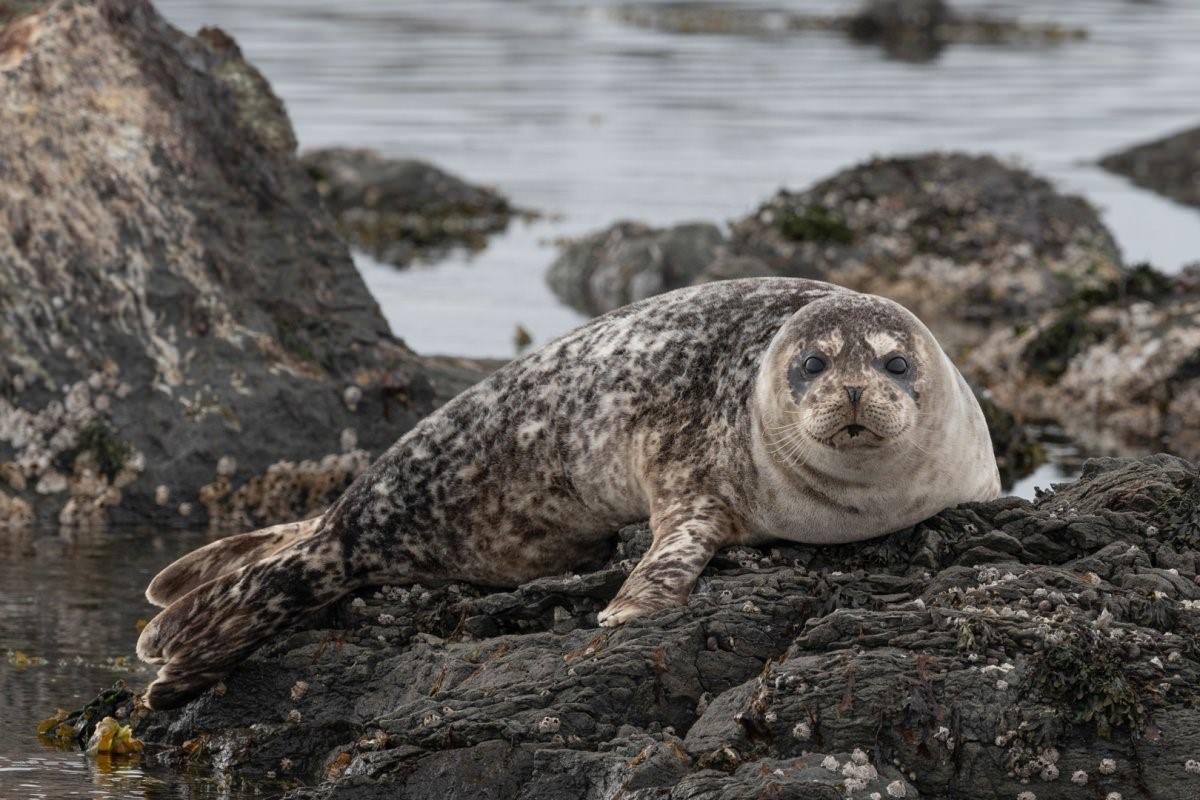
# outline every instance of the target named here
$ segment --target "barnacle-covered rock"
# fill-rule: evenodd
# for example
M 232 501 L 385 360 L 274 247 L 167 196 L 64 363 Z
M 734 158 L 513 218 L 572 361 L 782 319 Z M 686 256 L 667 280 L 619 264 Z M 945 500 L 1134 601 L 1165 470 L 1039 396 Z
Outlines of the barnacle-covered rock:
M 208 694 L 181 710 L 148 715 L 135 730 L 146 742 L 167 745 L 164 760 L 197 768 L 212 761 L 246 779 L 277 772 L 285 760 L 299 800 L 424 796 L 469 797 L 469 787 L 488 786 L 489 798 L 532 800 L 618 796 L 640 800 L 760 797 L 1013 799 L 1023 793 L 1083 800 L 1114 793 L 1167 800 L 1190 800 L 1200 792 L 1200 769 L 1191 768 L 1200 749 L 1200 584 L 1200 470 L 1180 458 L 1158 456 L 1135 460 L 1091 460 L 1079 481 L 1045 493 L 1036 503 L 1010 498 L 951 509 L 907 531 L 855 545 L 808 547 L 782 543 L 722 550 L 702 577 L 689 603 L 613 629 L 597 628 L 595 618 L 650 542 L 644 524 L 624 529 L 609 562 L 597 571 L 540 579 L 508 592 L 463 585 L 386 587 L 361 592 L 259 651 L 225 680 L 226 692 Z
M 751 215 L 734 223 L 728 237 L 713 225 L 687 224 L 661 230 L 626 222 L 568 244 L 547 273 L 551 288 L 566 302 L 589 313 L 599 313 L 655 293 L 706 280 L 774 275 L 814 278 L 890 297 L 908 306 L 929 325 L 952 354 L 961 354 L 996 328 L 1054 308 L 1080 292 L 1099 289 L 1121 278 L 1123 266 L 1117 246 L 1096 212 L 1083 198 L 1061 194 L 1042 178 L 988 156 L 932 153 L 915 156 L 871 160 L 840 172 L 800 192 L 782 190 Z
M 342 431 L 353 429 L 360 448 L 378 453 L 436 405 L 478 377 L 468 368 L 420 359 L 392 336 L 294 151 L 296 141 L 281 102 L 228 35 L 212 28 L 189 37 L 167 24 L 146 0 L 4 4 L 0 14 L 0 196 L 0 447 L 0 528 L 42 522 L 70 529 L 96 528 L 111 520 L 194 524 L 204 520 L 178 511 L 204 509 L 197 496 L 225 455 L 235 459 L 234 487 L 278 461 L 302 462 L 341 452 Z M 363 399 L 351 407 L 342 400 L 347 386 L 356 386 Z
M 910 308 L 930 326 L 952 353 L 962 353 L 992 329 L 1053 308 L 1075 293 L 1119 279 L 1122 263 L 1117 246 L 1095 209 L 1080 197 L 1061 194 L 1046 180 L 989 156 L 935 153 L 917 156 L 877 159 L 849 168 L 801 192 L 782 191 L 733 227 L 732 249 L 765 262 L 775 273 L 817 278 L 893 298 Z
M 1165 276 L 1144 265 L 1130 271 L 1121 282 L 1099 292 L 1085 292 L 1027 323 L 999 330 L 966 359 L 965 371 L 989 388 L 996 402 L 1024 421 L 1053 420 L 1091 452 L 1124 455 L 1163 451 L 1200 459 L 1200 270 L 1192 268 L 1175 277 Z

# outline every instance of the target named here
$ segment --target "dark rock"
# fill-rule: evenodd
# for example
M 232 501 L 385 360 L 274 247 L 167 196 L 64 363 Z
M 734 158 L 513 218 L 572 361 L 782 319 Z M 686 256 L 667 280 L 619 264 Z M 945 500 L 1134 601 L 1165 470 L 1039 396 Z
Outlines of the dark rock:
M 1182 203 L 1200 207 L 1200 126 L 1116 153 L 1102 158 L 1099 163 L 1107 170 L 1125 176 L 1138 185 L 1152 190 Z
M 1026 24 L 1014 20 L 983 15 L 957 14 L 942 0 L 868 0 L 853 14 L 824 15 L 794 12 L 782 7 L 775 8 L 704 2 L 659 2 L 618 6 L 609 13 L 624 23 L 674 34 L 780 37 L 815 31 L 844 33 L 857 41 L 881 45 L 889 57 L 912 61 L 927 61 L 935 58 L 947 44 L 988 44 L 1055 45 L 1066 41 L 1087 38 L 1086 30 L 1068 28 L 1054 23 Z
M 997 404 L 989 391 L 980 389 L 976 384 L 971 386 L 986 420 L 1003 488 L 1011 488 L 1017 479 L 1029 475 L 1046 460 L 1045 450 L 1029 427 L 1018 422 L 1014 415 Z
M 734 224 L 731 250 L 758 257 L 779 274 L 817 277 L 856 289 L 888 296 L 908 306 L 932 328 L 953 355 L 977 342 L 992 328 L 1053 307 L 1078 291 L 1116 279 L 1122 271 L 1118 246 L 1095 210 L 1082 198 L 1058 193 L 1046 180 L 988 156 L 936 154 L 873 160 L 843 171 L 802 192 L 781 191 L 750 216 Z
M 852 37 L 861 41 L 883 43 L 890 53 L 907 60 L 923 60 L 934 57 L 944 45 L 944 27 L 954 19 L 949 8 L 942 0 L 869 0 L 848 20 L 848 32 Z
M 315 181 L 324 204 L 333 215 L 344 238 L 380 260 L 402 267 L 417 259 L 430 260 L 459 245 L 474 250 L 483 249 L 488 236 L 506 229 L 514 215 L 529 215 L 514 208 L 505 197 L 493 189 L 474 186 L 426 162 L 412 159 L 388 159 L 369 149 L 328 148 L 306 152 L 300 160 Z
M 670 290 L 690 285 L 697 281 L 721 251 L 725 237 L 715 225 L 704 223 L 685 223 L 665 229 L 653 228 L 639 223 L 626 221 L 617 223 L 607 229 L 567 243 L 547 274 L 547 282 L 558 297 L 571 306 L 585 313 L 597 314 Z
M 243 493 L 231 522 L 261 524 L 308 513 L 336 496 L 357 465 L 392 442 L 438 403 L 466 386 L 478 374 L 466 367 L 420 359 L 393 337 L 321 205 L 312 181 L 294 157 L 295 139 L 281 103 L 227 35 L 212 28 L 190 38 L 171 27 L 143 0 L 49 3 L 0 30 L 0 73 L 5 99 L 0 152 L 0 353 L 0 526 L 40 520 L 68 527 L 102 526 L 107 519 L 196 525 L 206 519 L 201 489 L 209 484 L 207 508 L 221 514 L 221 498 L 277 463 L 262 484 L 275 494 Z
M 139 736 L 169 748 L 167 760 L 196 767 L 211 762 L 243 779 L 280 771 L 310 784 L 293 798 L 707 798 L 883 796 L 1012 800 L 1021 792 L 1080 800 L 1110 793 L 1184 800 L 1200 792 L 1200 775 L 1188 763 L 1200 750 L 1200 587 L 1195 584 L 1200 545 L 1200 472 L 1189 462 L 1159 455 L 1142 460 L 1091 460 L 1078 483 L 1059 487 L 1034 504 L 1011 498 L 953 508 L 911 529 L 857 545 L 736 547 L 717 554 L 686 608 L 668 610 L 615 630 L 595 628 L 594 618 L 649 542 L 645 525 L 626 528 L 608 565 L 595 572 L 544 579 L 512 591 L 489 592 L 468 586 L 386 588 L 349 600 L 257 653 L 214 691 L 179 711 L 153 714 L 138 723 Z M 1071 782 L 1075 771 L 1087 773 L 1086 786 Z
M 595 314 L 656 292 L 710 279 L 776 275 L 816 278 L 894 298 L 915 311 L 955 356 L 981 340 L 992 330 L 1055 307 L 1082 291 L 1103 289 L 1123 275 L 1118 246 L 1094 209 L 1080 197 L 1059 194 L 1047 181 L 991 157 L 933 153 L 919 156 L 873 160 L 840 172 L 802 192 L 781 191 L 751 215 L 734 223 L 728 241 L 711 225 L 687 224 L 664 230 L 626 222 L 568 245 L 549 271 L 549 284 L 560 297 L 575 307 Z

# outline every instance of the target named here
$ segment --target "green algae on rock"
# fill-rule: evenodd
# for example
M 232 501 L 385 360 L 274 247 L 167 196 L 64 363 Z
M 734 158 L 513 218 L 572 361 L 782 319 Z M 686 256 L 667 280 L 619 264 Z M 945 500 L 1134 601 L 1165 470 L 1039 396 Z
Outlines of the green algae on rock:
M 1091 452 L 1126 456 L 1161 450 L 1193 458 L 1200 457 L 1200 434 L 1194 421 L 1200 418 L 1200 270 L 1190 267 L 1177 276 L 1165 276 L 1142 264 L 1126 273 L 1122 281 L 1078 292 L 1057 309 L 1046 311 L 1028 323 L 997 331 L 971 354 L 964 364 L 964 372 L 990 389 L 997 403 L 1025 422 L 1053 421 Z

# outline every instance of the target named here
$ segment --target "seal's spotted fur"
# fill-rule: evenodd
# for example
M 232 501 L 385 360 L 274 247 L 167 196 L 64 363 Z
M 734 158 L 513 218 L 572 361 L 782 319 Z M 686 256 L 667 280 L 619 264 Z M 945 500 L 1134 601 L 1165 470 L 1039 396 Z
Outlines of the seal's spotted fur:
M 665 294 L 609 313 L 500 370 L 428 417 L 387 451 L 324 515 L 306 523 L 217 542 L 169 567 L 151 584 L 150 600 L 171 604 L 146 627 L 137 645 L 140 657 L 163 665 L 146 698 L 153 708 L 175 706 L 203 690 L 264 639 L 299 617 L 365 584 L 460 580 L 494 586 L 510 586 L 601 558 L 611 533 L 625 523 L 650 517 L 654 544 L 599 620 L 610 625 L 684 600 L 715 549 L 733 543 L 779 537 L 811 542 L 853 541 L 904 527 L 956 502 L 992 498 L 1000 488 L 983 416 L 964 382 L 920 321 L 892 302 L 806 279 L 760 279 L 714 283 Z M 878 364 L 893 351 L 903 353 L 914 365 L 902 381 L 883 374 Z M 822 375 L 797 374 L 797 364 L 814 352 L 830 365 Z

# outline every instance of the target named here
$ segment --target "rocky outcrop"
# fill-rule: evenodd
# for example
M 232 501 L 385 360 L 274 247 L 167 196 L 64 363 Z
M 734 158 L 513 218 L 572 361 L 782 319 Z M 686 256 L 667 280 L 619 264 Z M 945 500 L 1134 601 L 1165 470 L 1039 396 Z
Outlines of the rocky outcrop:
M 697 282 L 722 251 L 726 239 L 717 226 L 706 223 L 687 223 L 660 230 L 634 221 L 617 222 L 605 230 L 565 243 L 561 254 L 547 272 L 547 282 L 558 297 L 573 308 L 594 315 L 667 291 L 687 286 Z
M 1182 203 L 1200 207 L 1200 126 L 1104 157 L 1099 163 L 1107 170 L 1125 176 L 1138 185 L 1152 190 Z
M 389 159 L 367 149 L 329 148 L 306 152 L 300 159 L 315 181 L 324 205 L 333 215 L 343 238 L 383 262 L 403 267 L 418 259 L 427 260 L 442 256 L 453 247 L 482 250 L 489 236 L 505 230 L 514 216 L 530 216 L 512 206 L 508 199 L 493 189 L 473 185 L 426 162 L 412 159 Z
M 949 44 L 998 44 L 1051 45 L 1087 37 L 1086 30 L 1054 24 L 1024 23 L 1016 20 L 985 15 L 958 13 L 942 0 L 865 0 L 855 13 L 826 15 L 790 11 L 783 7 L 775 8 L 701 2 L 679 2 L 624 5 L 614 8 L 611 13 L 621 22 L 675 34 L 729 35 L 777 37 L 815 31 L 831 31 L 844 34 L 857 41 L 881 45 L 889 56 L 905 60 L 926 61 L 934 58 Z
M 626 528 L 609 563 L 597 571 L 542 579 L 512 591 L 488 592 L 469 586 L 383 588 L 348 600 L 256 654 L 213 691 L 180 710 L 141 718 L 137 732 L 174 765 L 212 765 L 241 779 L 268 778 L 307 786 L 289 796 L 311 800 L 396 797 L 494 798 L 954 798 L 1005 800 L 1026 796 L 1087 800 L 1108 796 L 1187 800 L 1200 793 L 1200 652 L 1195 645 L 1200 628 L 1200 472 L 1191 464 L 1165 455 L 1141 460 L 1092 460 L 1079 481 L 1045 494 L 1034 504 L 1012 498 L 951 509 L 914 528 L 858 545 L 738 547 L 718 553 L 686 607 L 665 611 L 617 629 L 597 629 L 595 618 L 649 542 L 645 525 Z
M 751 215 L 732 224 L 731 236 L 724 240 L 711 226 L 689 225 L 662 231 L 626 223 L 569 245 L 550 270 L 552 289 L 572 306 L 593 313 L 691 281 L 761 275 L 812 277 L 895 298 L 921 316 L 951 351 L 961 353 L 996 328 L 1052 308 L 1081 291 L 1117 280 L 1122 268 L 1117 246 L 1095 210 L 1082 198 L 1058 193 L 1047 181 L 988 156 L 931 154 L 873 160 L 843 171 L 801 192 L 781 191 Z
M 1121 282 L 1099 292 L 1084 292 L 1029 323 L 1000 330 L 971 354 L 964 367 L 970 376 L 990 387 L 997 402 L 1023 421 L 1054 421 L 1092 453 L 1133 454 L 1161 450 L 1200 459 L 1200 268 L 1193 267 L 1174 277 L 1165 276 L 1144 265 L 1129 272 Z
M 989 156 L 933 154 L 923 156 L 877 159 L 841 172 L 801 192 L 782 191 L 732 228 L 734 249 L 760 258 L 776 273 L 816 277 L 896 299 L 922 318 L 953 351 L 961 352 L 995 326 L 1008 324 L 1053 307 L 1077 292 L 1116 279 L 1122 269 L 1118 247 L 1094 208 L 1080 197 L 1058 193 L 1048 181 Z
M 288 467 L 334 457 L 334 473 L 384 448 L 438 403 L 474 379 L 471 369 L 419 359 L 392 336 L 294 153 L 295 139 L 282 105 L 228 36 L 213 28 L 189 37 L 169 26 L 145 0 L 61 1 L 19 16 L 0 31 L 0 238 L 0 499 L 1 526 L 34 519 L 67 527 L 93 527 L 109 519 L 195 525 L 206 520 L 203 486 L 210 506 L 255 476 L 286 472 Z M 242 497 L 239 524 L 275 522 L 277 508 L 289 518 L 322 506 L 342 488 L 339 480 L 314 493 L 304 481 L 274 480 L 272 498 Z

